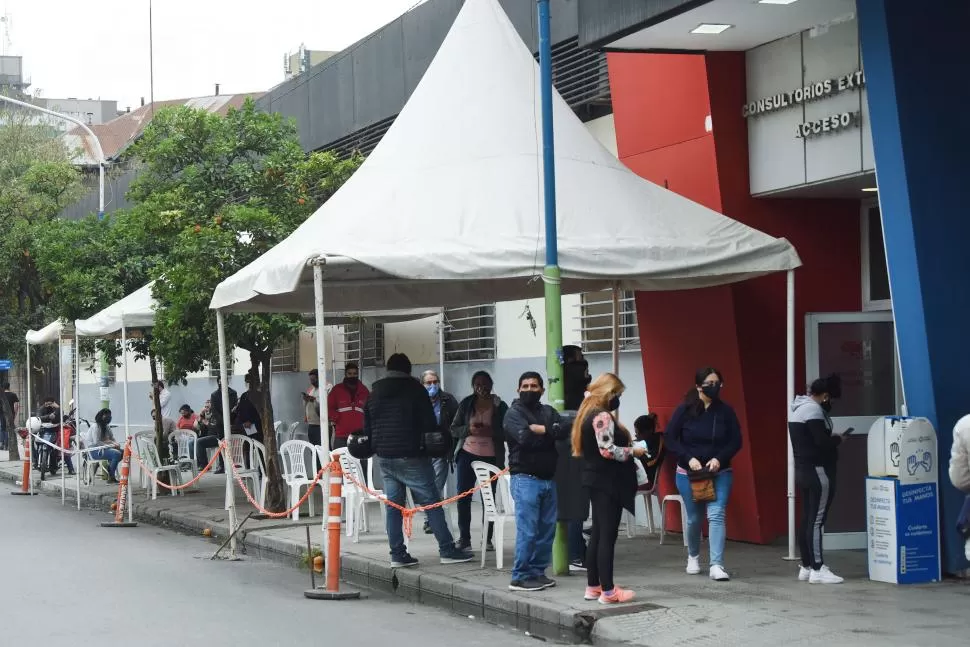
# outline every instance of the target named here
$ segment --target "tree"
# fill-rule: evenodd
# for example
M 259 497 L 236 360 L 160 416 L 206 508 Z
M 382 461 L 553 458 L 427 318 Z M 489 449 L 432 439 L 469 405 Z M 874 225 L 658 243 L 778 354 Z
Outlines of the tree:
M 129 153 L 143 165 L 143 171 L 133 184 L 128 197 L 153 216 L 142 223 L 149 234 L 173 243 L 153 273 L 156 280 L 154 295 L 159 302 L 151 347 L 164 363 L 168 378 L 181 380 L 217 357 L 215 317 L 208 305 L 216 285 L 279 243 L 328 198 L 356 169 L 361 159 L 342 160 L 330 153 L 303 154 L 293 125 L 277 115 L 260 113 L 250 100 L 240 110 L 231 110 L 224 116 L 183 107 L 161 110 Z M 298 315 L 234 314 L 226 317 L 227 345 L 249 350 L 253 375 L 259 376 L 268 477 L 267 506 L 275 511 L 285 508 L 285 499 L 273 428 L 273 409 L 270 394 L 270 362 L 274 349 L 302 329 Z
M 83 191 L 80 173 L 71 165 L 69 154 L 55 130 L 46 125 L 36 123 L 27 112 L 19 111 L 0 111 L 0 231 L 4 232 L 0 240 L 0 354 L 21 364 L 25 359 L 24 333 L 31 328 L 37 328 L 48 323 L 47 306 L 51 293 L 42 286 L 35 261 L 37 250 L 35 234 L 49 225 L 63 208 L 77 199 Z M 36 374 L 41 367 L 47 367 L 46 374 L 51 377 L 55 354 L 50 348 L 38 347 L 25 371 Z M 20 459 L 15 441 L 9 444 L 12 460 Z M 27 402 L 23 407 L 29 412 L 32 403 Z

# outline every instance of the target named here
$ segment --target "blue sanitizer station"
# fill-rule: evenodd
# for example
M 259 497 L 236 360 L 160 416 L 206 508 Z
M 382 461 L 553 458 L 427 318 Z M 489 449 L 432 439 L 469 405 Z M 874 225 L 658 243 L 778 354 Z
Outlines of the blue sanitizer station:
M 932 425 L 927 418 L 885 417 L 876 421 L 870 430 L 868 438 L 868 474 L 866 485 L 868 567 L 870 580 L 897 584 L 914 584 L 940 581 L 941 565 L 937 435 Z

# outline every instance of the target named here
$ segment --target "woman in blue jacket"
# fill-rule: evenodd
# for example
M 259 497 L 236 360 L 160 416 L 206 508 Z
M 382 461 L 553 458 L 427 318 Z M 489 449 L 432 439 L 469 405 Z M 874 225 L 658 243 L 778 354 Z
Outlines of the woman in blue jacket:
M 700 574 L 700 550 L 702 523 L 702 514 L 706 511 L 709 528 L 710 558 L 710 579 L 717 581 L 728 581 L 730 577 L 723 567 L 723 555 L 726 539 L 726 508 L 733 481 L 731 462 L 742 446 L 740 426 L 734 410 L 719 398 L 723 380 L 721 374 L 716 368 L 706 367 L 696 371 L 695 386 L 688 392 L 683 403 L 677 408 L 668 424 L 664 435 L 668 450 L 677 457 L 676 484 L 687 508 L 688 558 L 686 573 Z M 708 479 L 713 482 L 714 499 L 710 501 L 695 501 L 691 480 Z

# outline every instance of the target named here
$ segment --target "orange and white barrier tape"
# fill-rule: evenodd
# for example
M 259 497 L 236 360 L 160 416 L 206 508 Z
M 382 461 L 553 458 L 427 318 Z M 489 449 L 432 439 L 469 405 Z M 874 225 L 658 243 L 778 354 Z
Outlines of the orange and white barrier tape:
M 150 468 L 143 462 L 137 454 L 133 454 L 135 460 L 138 464 L 149 477 L 153 481 L 163 488 L 172 491 L 179 491 L 187 488 L 193 485 L 199 481 L 203 475 L 213 467 L 221 452 L 226 446 L 225 441 L 221 441 L 219 445 L 220 451 L 215 452 L 212 458 L 206 466 L 191 480 L 185 484 L 175 485 L 167 484 L 157 478 Z

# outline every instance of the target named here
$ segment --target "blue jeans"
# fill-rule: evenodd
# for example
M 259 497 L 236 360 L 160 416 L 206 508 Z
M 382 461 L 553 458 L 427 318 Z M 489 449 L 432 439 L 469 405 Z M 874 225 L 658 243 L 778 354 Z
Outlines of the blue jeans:
M 438 490 L 439 496 L 443 498 L 444 496 L 444 489 L 447 482 L 450 466 L 449 462 L 447 458 L 432 458 L 432 462 L 435 480 L 435 485 Z M 428 517 L 428 513 L 425 513 L 426 523 L 431 523 L 427 521 Z
M 726 540 L 726 508 L 733 482 L 733 472 L 729 470 L 718 473 L 714 478 L 716 501 L 705 503 L 694 502 L 688 475 L 676 473 L 676 484 L 687 511 L 687 538 L 689 556 L 699 557 L 702 526 L 702 515 L 705 508 L 708 521 L 710 549 L 710 564 L 723 566 L 723 556 Z
M 406 492 L 409 488 L 416 505 L 421 506 L 441 502 L 440 491 L 436 489 L 434 469 L 430 458 L 381 458 L 379 465 L 382 474 L 385 494 L 389 500 L 401 506 L 406 506 Z M 387 505 L 386 510 L 386 528 L 392 559 L 405 556 L 407 552 L 404 539 L 401 511 Z M 443 510 L 439 507 L 427 512 L 428 521 L 439 544 L 439 553 L 443 556 L 453 553 L 455 549 L 455 543 L 446 522 Z
M 122 459 L 122 451 L 113 448 L 103 447 L 105 448 L 96 449 L 90 452 L 89 458 L 94 461 L 105 460 L 109 462 L 109 476 L 113 478 L 117 478 L 116 470 Z
M 512 474 L 510 488 L 515 507 L 516 529 L 515 555 L 512 571 L 512 581 L 523 581 L 533 579 L 543 575 L 550 564 L 557 519 L 557 500 L 555 482 L 551 480 L 544 480 L 522 474 Z

